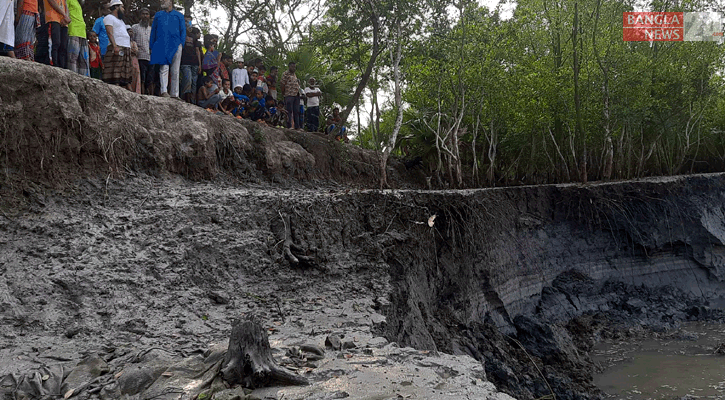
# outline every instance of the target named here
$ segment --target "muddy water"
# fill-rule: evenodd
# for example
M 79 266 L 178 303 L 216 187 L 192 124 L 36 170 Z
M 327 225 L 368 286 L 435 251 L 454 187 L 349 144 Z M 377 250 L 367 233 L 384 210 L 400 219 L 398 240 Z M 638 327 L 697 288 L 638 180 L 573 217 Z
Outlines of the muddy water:
M 639 340 L 626 343 L 616 342 L 605 342 L 598 345 L 592 353 L 592 358 L 606 369 L 595 377 L 594 383 L 607 394 L 607 398 L 618 399 L 679 399 L 686 397 L 705 399 L 725 399 L 725 355 L 718 355 L 713 353 L 720 343 L 725 343 L 725 325 L 686 324 L 679 330 L 657 340 Z

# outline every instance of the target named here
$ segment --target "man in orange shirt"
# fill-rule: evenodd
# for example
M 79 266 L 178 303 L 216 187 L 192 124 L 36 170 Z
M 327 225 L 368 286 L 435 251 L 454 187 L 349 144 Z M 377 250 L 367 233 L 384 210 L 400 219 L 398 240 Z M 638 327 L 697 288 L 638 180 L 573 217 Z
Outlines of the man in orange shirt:
M 44 0 L 38 4 L 41 5 L 41 26 L 37 32 L 37 42 L 36 61 L 47 64 L 65 68 L 67 63 L 68 25 L 70 21 L 66 0 Z

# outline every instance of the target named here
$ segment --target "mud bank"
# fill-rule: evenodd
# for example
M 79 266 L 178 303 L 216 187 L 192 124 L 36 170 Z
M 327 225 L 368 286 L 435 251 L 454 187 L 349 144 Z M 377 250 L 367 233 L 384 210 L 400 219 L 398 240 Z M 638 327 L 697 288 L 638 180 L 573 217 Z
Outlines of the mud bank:
M 95 177 L 99 174 L 116 177 L 129 173 L 141 172 L 161 176 L 169 172 L 195 180 L 224 178 L 252 183 L 271 182 L 278 187 L 314 187 L 343 184 L 347 187 L 376 187 L 378 180 L 378 153 L 341 143 L 326 136 L 268 127 L 249 121 L 208 112 L 198 107 L 171 99 L 141 95 L 65 70 L 3 57 L 0 61 L 0 80 L 4 88 L 0 93 L 0 150 L 4 189 L 10 183 L 22 181 L 69 183 L 77 176 L 85 174 Z M 391 159 L 388 172 L 390 183 L 396 187 L 424 187 L 425 178 L 420 170 L 407 170 L 401 161 Z
M 301 191 L 196 183 L 173 177 L 160 179 L 144 176 L 122 180 L 86 180 L 68 188 L 31 195 L 26 211 L 5 214 L 0 225 L 2 248 L 2 334 L 6 341 L 1 352 L 6 372 L 55 360 L 77 362 L 84 353 L 111 351 L 110 361 L 141 347 L 158 347 L 188 356 L 227 339 L 232 318 L 252 311 L 265 320 L 280 353 L 307 342 L 322 346 L 330 333 L 353 339 L 360 349 L 327 353 L 326 360 L 348 359 L 348 372 L 360 368 L 358 357 L 381 356 L 375 351 L 388 343 L 483 361 L 482 372 L 462 361 L 446 361 L 469 369 L 410 384 L 421 369 L 445 370 L 443 360 L 432 366 L 421 361 L 429 353 L 407 353 L 409 364 L 392 387 L 409 389 L 426 398 L 462 395 L 439 390 L 453 377 L 487 380 L 516 398 L 536 398 L 555 392 L 558 398 L 595 398 L 601 395 L 591 382 L 592 363 L 586 352 L 601 338 L 621 338 L 669 329 L 684 320 L 722 320 L 723 311 L 708 305 L 723 294 L 724 175 L 711 175 L 585 186 L 549 186 L 448 192 L 396 191 Z M 322 398 L 354 380 L 341 380 L 341 366 L 312 364 L 301 371 L 315 381 L 314 392 L 287 392 L 287 398 Z M 306 265 L 291 265 L 283 250 L 279 227 L 288 216 L 293 240 L 310 260 Z M 389 360 L 406 360 L 388 349 Z M 463 381 L 447 387 L 466 387 Z M 116 360 L 119 373 L 126 366 Z
M 663 332 L 686 320 L 723 321 L 722 298 L 725 291 L 725 176 L 718 174 L 605 184 L 545 186 L 455 191 L 365 190 L 377 184 L 376 154 L 315 135 L 273 129 L 207 112 L 172 100 L 141 96 L 60 70 L 0 57 L 0 77 L 10 90 L 0 91 L 0 184 L 0 375 L 51 367 L 68 371 L 83 359 L 103 360 L 105 372 L 78 397 L 156 396 L 164 368 L 186 362 L 228 338 L 232 319 L 251 312 L 265 321 L 278 359 L 314 383 L 307 389 L 267 389 L 252 396 L 276 398 L 406 398 L 506 398 L 497 389 L 524 400 L 553 394 L 560 399 L 598 398 L 601 394 L 592 383 L 592 372 L 599 367 L 587 355 L 597 341 Z M 393 161 L 388 177 L 396 188 L 421 188 L 422 172 Z M 309 343 L 322 347 L 332 334 L 351 344 L 328 347 L 322 360 L 300 358 L 299 346 Z M 144 369 L 150 378 L 125 385 L 128 368 Z M 193 397 L 201 391 L 171 389 L 167 398 Z M 49 118 L 35 118 L 41 108 Z

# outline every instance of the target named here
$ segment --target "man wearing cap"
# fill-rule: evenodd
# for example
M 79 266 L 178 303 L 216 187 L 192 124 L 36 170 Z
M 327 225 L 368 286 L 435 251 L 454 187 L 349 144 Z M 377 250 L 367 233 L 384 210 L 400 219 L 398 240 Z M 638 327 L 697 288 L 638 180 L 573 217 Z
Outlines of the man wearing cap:
M 154 77 L 154 68 L 150 66 L 150 48 L 149 43 L 151 31 L 150 18 L 150 12 L 148 8 L 141 8 L 139 11 L 139 23 L 131 25 L 138 48 L 138 52 L 137 56 L 140 72 L 142 94 L 152 94 L 151 87 Z
M 280 89 L 284 97 L 285 108 L 288 115 L 287 124 L 287 128 L 301 130 L 300 117 L 300 94 L 300 84 L 296 75 L 296 63 L 293 61 L 289 62 L 288 70 L 283 73 L 280 82 Z
M 162 9 L 156 13 L 154 17 L 150 39 L 151 58 L 150 65 L 160 65 L 160 91 L 162 97 L 179 98 L 179 73 L 182 50 L 186 37 L 186 25 L 183 14 L 173 9 L 173 0 L 161 0 L 160 4 Z
M 83 13 L 81 5 L 78 0 L 68 0 L 67 4 L 71 21 L 68 27 L 68 44 L 67 48 L 68 54 L 68 60 L 67 65 L 68 69 L 84 76 L 90 76 L 90 67 L 88 43 L 86 37 L 86 25 L 83 17 Z
M 317 132 L 319 128 L 319 113 L 320 97 L 322 93 L 318 86 L 315 85 L 315 79 L 311 77 L 308 81 L 308 85 L 304 90 L 305 96 L 307 100 L 307 117 L 306 130 L 312 132 Z
M 238 86 L 243 87 L 245 84 L 249 84 L 249 79 L 247 71 L 244 66 L 244 59 L 238 58 L 236 62 L 237 67 L 232 70 L 232 86 L 236 88 Z
M 131 85 L 133 78 L 133 71 L 131 49 L 131 40 L 123 20 L 125 8 L 121 0 L 112 0 L 109 5 L 109 9 L 110 13 L 104 18 L 104 22 L 110 43 L 104 58 L 104 63 L 103 80 L 110 84 L 121 86 L 131 90 Z

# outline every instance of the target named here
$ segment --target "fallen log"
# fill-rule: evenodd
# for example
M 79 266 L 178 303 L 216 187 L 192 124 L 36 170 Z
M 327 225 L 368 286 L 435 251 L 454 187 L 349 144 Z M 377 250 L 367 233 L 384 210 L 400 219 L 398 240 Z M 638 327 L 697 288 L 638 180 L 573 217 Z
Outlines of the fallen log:
M 221 373 L 224 380 L 231 385 L 240 384 L 245 387 L 252 388 L 275 385 L 309 385 L 308 380 L 277 365 L 273 358 L 267 334 L 263 327 L 257 322 L 249 318 L 234 322 L 227 351 L 222 366 Z

